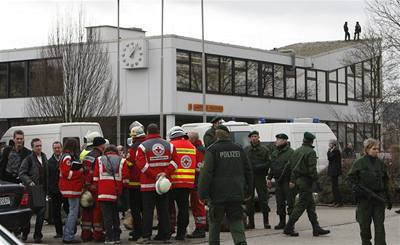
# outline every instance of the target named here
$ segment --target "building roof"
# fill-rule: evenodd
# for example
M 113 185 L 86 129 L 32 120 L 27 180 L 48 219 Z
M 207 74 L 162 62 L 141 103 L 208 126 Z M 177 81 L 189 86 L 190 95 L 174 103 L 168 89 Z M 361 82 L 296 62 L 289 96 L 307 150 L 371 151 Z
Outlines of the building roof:
M 293 44 L 279 48 L 278 51 L 284 50 L 291 49 L 295 51 L 296 55 L 305 56 L 313 56 L 324 53 L 344 48 L 348 48 L 356 45 L 359 44 L 359 41 L 349 41 L 338 40 L 334 41 L 327 41 L 317 42 L 299 43 Z

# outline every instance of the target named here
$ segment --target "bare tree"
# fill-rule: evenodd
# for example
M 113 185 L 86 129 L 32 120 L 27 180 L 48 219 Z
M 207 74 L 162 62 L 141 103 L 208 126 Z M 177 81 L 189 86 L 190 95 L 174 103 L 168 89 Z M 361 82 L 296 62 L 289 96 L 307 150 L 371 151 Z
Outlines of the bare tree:
M 48 96 L 32 97 L 26 108 L 29 115 L 34 117 L 49 118 L 59 118 L 66 122 L 80 121 L 86 118 L 114 116 L 116 113 L 117 96 L 115 87 L 112 82 L 108 51 L 105 44 L 101 42 L 99 33 L 92 29 L 86 30 L 84 24 L 84 18 L 82 12 L 80 12 L 76 22 L 72 21 L 72 16 L 69 21 L 58 20 L 53 31 L 49 34 L 48 41 L 48 45 L 42 49 L 41 54 L 43 59 L 51 58 L 53 61 L 53 67 L 59 71 L 62 75 L 63 92 L 61 96 Z

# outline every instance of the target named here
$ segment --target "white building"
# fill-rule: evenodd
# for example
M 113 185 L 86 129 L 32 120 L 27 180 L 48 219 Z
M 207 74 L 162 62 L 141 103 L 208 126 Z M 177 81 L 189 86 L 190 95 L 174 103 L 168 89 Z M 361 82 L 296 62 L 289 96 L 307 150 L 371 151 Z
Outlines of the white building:
M 368 93 L 369 65 L 370 60 L 349 66 L 345 66 L 343 61 L 348 52 L 357 43 L 340 41 L 298 44 L 293 45 L 277 50 L 270 51 L 222 43 L 206 41 L 205 46 L 206 55 L 207 91 L 206 101 L 209 118 L 218 114 L 229 120 L 256 122 L 260 120 L 268 122 L 288 121 L 294 118 L 317 118 L 329 125 L 337 135 L 341 143 L 363 141 L 355 134 L 356 130 L 362 129 L 368 134 L 371 125 L 341 121 L 334 112 L 353 113 L 355 104 L 363 100 L 363 96 Z M 150 122 L 158 122 L 160 109 L 160 36 L 145 36 L 145 32 L 136 28 L 121 28 L 121 59 L 120 86 L 122 126 L 122 137 L 126 138 L 128 125 L 134 120 L 138 120 L 146 124 Z M 164 108 L 166 128 L 190 122 L 198 122 L 202 120 L 201 67 L 201 40 L 173 35 L 166 35 L 164 41 Z M 25 109 L 30 97 L 35 95 L 35 83 L 44 82 L 49 86 L 48 95 L 57 95 L 63 92 L 54 85 L 60 83 L 60 76 L 54 75 L 46 81 L 35 79 L 35 65 L 40 57 L 40 47 L 0 51 L 0 135 L 9 127 L 18 124 L 25 124 L 31 122 Z M 117 56 L 116 28 L 109 26 L 97 26 L 92 28 L 98 30 L 108 47 L 114 82 L 116 82 Z M 112 126 L 110 131 L 104 133 L 111 139 L 116 137 Z M 109 121 L 115 127 L 115 119 Z

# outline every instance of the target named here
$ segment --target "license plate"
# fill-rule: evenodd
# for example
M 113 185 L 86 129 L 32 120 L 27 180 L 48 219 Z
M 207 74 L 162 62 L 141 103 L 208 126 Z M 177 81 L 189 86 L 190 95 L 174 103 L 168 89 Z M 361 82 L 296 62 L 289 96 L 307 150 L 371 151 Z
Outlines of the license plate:
M 11 202 L 9 197 L 0 197 L 0 206 L 12 205 L 11 204 Z

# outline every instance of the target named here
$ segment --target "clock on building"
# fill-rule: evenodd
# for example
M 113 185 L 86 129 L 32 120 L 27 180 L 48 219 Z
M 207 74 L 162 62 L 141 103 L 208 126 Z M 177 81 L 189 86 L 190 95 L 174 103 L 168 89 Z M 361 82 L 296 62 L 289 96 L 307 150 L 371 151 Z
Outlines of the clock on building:
M 122 43 L 121 48 L 121 58 L 122 66 L 127 69 L 131 69 L 146 68 L 147 66 L 147 41 L 143 39 L 138 39 L 140 40 L 133 40 L 127 41 Z

